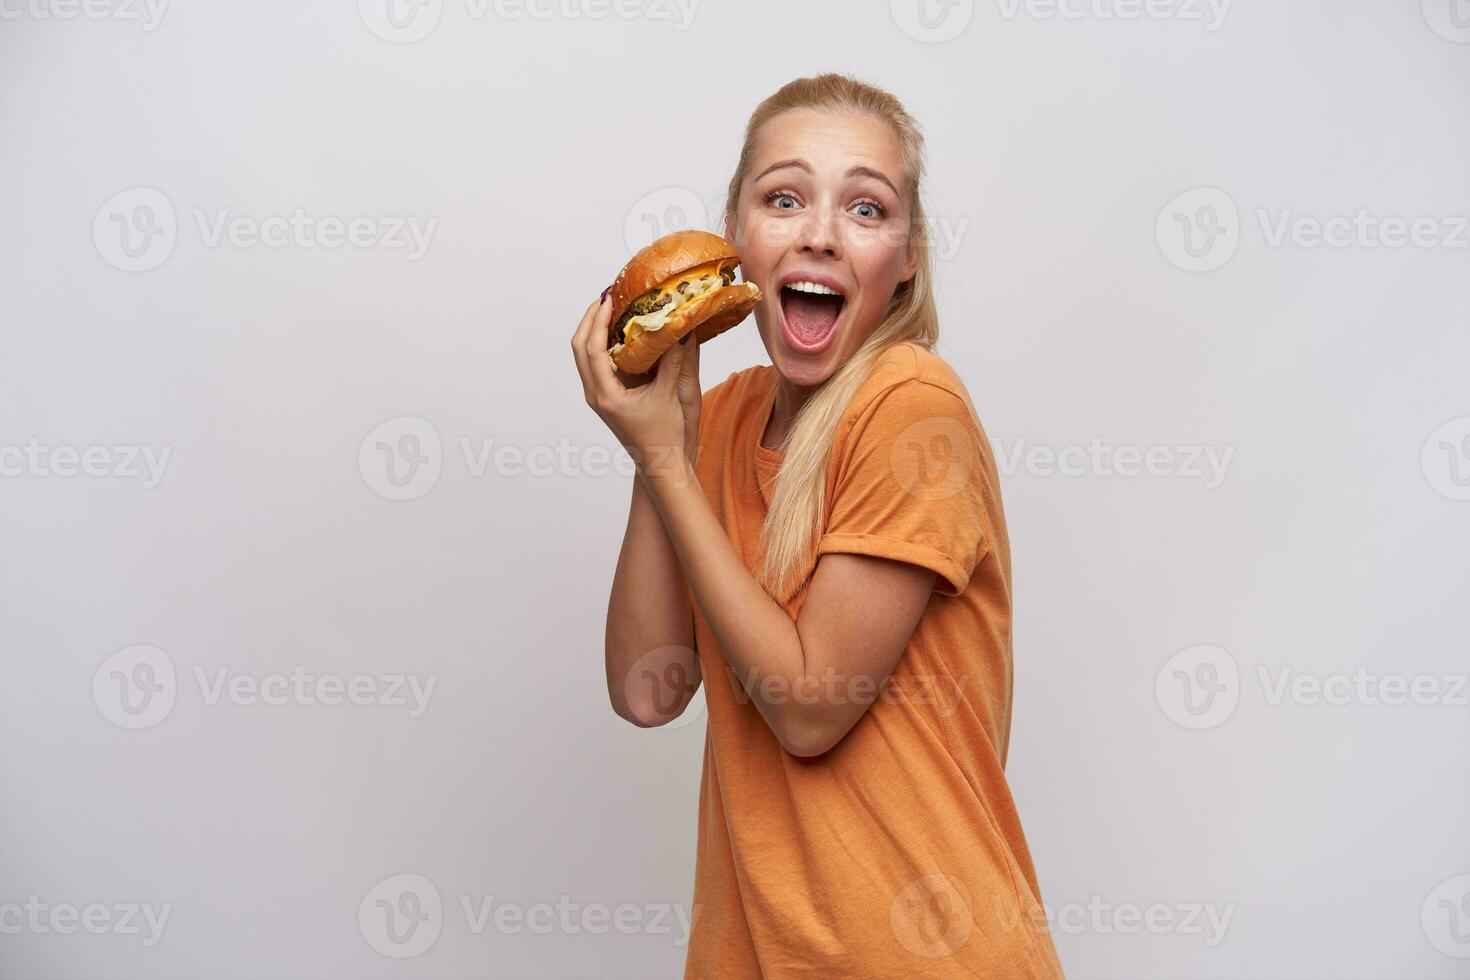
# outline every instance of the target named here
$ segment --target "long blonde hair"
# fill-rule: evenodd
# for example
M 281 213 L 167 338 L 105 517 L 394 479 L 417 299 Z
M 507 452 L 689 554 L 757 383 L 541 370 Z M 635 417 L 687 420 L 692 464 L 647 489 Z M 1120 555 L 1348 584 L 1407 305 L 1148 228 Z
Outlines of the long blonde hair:
M 877 327 L 832 376 L 818 386 L 798 412 L 790 430 L 770 506 L 760 533 L 761 558 L 755 574 L 762 587 L 779 602 L 789 600 L 801 587 L 825 521 L 824 506 L 826 474 L 837 423 L 885 351 L 907 341 L 931 350 L 938 339 L 938 317 L 933 295 L 932 253 L 920 191 L 924 173 L 923 139 L 917 123 L 892 94 L 845 74 L 826 73 L 789 81 L 757 106 L 747 123 L 739 161 L 728 187 L 724 217 L 729 227 L 736 227 L 739 193 L 751 165 L 756 137 L 764 124 L 780 113 L 800 108 L 835 113 L 865 113 L 889 123 L 899 140 L 902 165 L 910 191 L 910 245 L 917 259 L 917 271 L 911 279 L 898 285 Z

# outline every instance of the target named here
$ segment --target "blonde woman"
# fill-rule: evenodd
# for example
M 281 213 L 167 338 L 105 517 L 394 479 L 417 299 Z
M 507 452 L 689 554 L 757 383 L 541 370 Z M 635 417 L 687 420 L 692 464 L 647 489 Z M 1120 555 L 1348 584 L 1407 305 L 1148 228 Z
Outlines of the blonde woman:
M 607 297 L 587 310 L 571 341 L 587 400 L 638 463 L 627 528 L 612 587 L 606 630 L 606 675 L 614 711 L 639 727 L 665 724 L 682 713 L 702 681 L 708 710 L 687 978 L 1061 977 L 1036 876 L 1005 774 L 1012 687 L 1009 550 L 996 467 L 967 390 L 933 348 L 939 334 L 920 187 L 923 143 L 915 122 L 891 94 L 841 74 L 792 80 L 755 108 L 727 195 L 724 231 L 742 252 L 742 274 L 764 292 L 753 317 L 772 364 L 746 368 L 701 394 L 698 344 L 686 339 L 659 360 L 653 381 L 629 389 L 609 363 Z

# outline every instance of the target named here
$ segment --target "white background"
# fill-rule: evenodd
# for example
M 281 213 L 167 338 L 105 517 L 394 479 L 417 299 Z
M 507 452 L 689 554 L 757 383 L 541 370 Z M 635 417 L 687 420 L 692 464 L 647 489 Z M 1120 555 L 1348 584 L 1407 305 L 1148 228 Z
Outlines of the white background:
M 928 202 L 940 241 L 941 354 L 961 373 L 1003 462 L 1016 587 L 1016 696 L 1009 773 L 1070 977 L 1470 977 L 1470 711 L 1455 679 L 1470 670 L 1470 275 L 1470 126 L 1470 9 L 1462 0 L 1196 3 L 1184 0 L 932 4 L 748 2 L 599 8 L 428 0 L 390 22 L 385 0 L 122 6 L 121 1 L 5 0 L 0 27 L 0 848 L 0 976 L 21 978 L 680 977 L 692 884 L 703 715 L 668 730 L 635 730 L 609 710 L 602 669 L 603 614 L 632 484 L 599 454 L 617 445 L 584 403 L 567 342 L 586 306 L 653 232 L 714 220 L 749 111 L 790 77 L 840 69 L 891 89 L 928 134 Z M 392 674 L 434 683 L 426 706 L 214 697 L 219 678 L 259 682 L 296 670 L 387 697 Z M 366 218 L 364 246 L 211 234 L 221 220 L 268 231 L 298 210 L 310 222 Z M 1045 454 L 1164 446 L 1156 474 L 1052 470 Z M 766 357 L 751 320 L 704 351 L 704 387 Z M 540 932 L 476 918 L 490 898 L 516 913 L 563 904 Z M 1440 692 L 1425 704 L 1386 704 L 1384 675 Z M 403 487 L 392 484 L 379 443 L 423 458 Z M 388 936 L 379 899 L 408 912 L 419 899 L 419 930 Z M 169 908 L 157 942 L 119 907 Z M 628 903 L 633 934 L 599 928 L 596 912 Z M 432 230 L 418 255 L 390 227 L 402 217 Z M 1312 221 L 1347 231 L 1338 246 L 1312 242 Z M 1189 454 L 1230 452 L 1216 481 Z M 92 905 L 98 933 L 60 931 Z M 58 447 L 96 448 L 88 475 Z M 1384 244 L 1421 217 L 1421 244 Z M 142 450 L 170 455 L 149 481 Z

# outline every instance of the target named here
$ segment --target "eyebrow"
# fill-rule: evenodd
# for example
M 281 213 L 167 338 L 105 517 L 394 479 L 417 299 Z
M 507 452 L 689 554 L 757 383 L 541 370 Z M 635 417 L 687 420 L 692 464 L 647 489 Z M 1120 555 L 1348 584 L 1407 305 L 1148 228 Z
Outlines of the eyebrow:
M 901 197 L 897 189 L 887 176 L 877 170 L 858 164 L 847 171 L 845 177 L 861 176 L 874 178 L 887 185 L 896 197 Z M 793 158 L 776 162 L 759 174 L 754 180 L 759 180 L 773 171 L 787 167 L 795 167 L 804 171 L 809 175 L 813 172 L 811 167 L 805 160 Z

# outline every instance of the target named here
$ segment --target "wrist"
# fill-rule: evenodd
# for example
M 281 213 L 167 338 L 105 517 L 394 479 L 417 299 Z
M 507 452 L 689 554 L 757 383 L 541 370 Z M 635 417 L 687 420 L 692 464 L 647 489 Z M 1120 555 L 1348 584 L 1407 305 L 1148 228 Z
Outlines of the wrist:
M 697 445 L 681 444 L 675 446 L 659 446 L 645 447 L 634 455 L 639 476 L 651 492 L 656 486 L 681 486 L 694 483 L 696 479 L 694 466 L 698 450 Z

